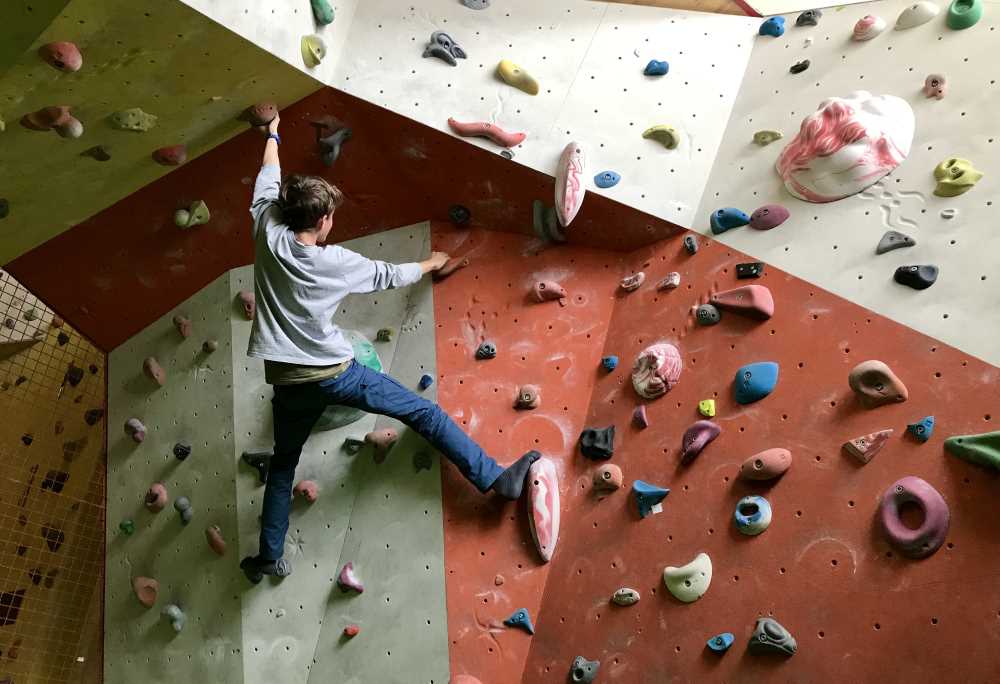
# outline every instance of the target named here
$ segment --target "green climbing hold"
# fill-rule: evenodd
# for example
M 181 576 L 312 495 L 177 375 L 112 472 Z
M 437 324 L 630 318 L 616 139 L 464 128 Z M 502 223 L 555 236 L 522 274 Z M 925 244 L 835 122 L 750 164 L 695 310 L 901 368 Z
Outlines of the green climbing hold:
M 945 440 L 944 445 L 946 451 L 957 457 L 975 464 L 1000 470 L 1000 431 L 972 435 L 954 436 Z
M 982 0 L 953 0 L 948 9 L 947 13 L 946 22 L 948 27 L 954 30 L 960 30 L 969 28 L 977 23 L 981 19 L 983 11 Z
M 326 55 L 326 46 L 322 39 L 317 35 L 307 35 L 302 37 L 300 44 L 300 49 L 304 63 L 310 68 L 314 68 L 320 64 Z
M 782 138 L 783 134 L 778 131 L 765 129 L 754 133 L 753 138 L 753 142 L 760 146 L 764 146 Z
M 656 125 L 645 130 L 642 134 L 643 138 L 655 140 L 668 149 L 675 149 L 679 143 L 679 135 L 674 127 L 667 125 Z
M 129 519 L 126 519 L 119 523 L 119 528 L 122 533 L 126 536 L 132 535 L 135 531 L 135 525 L 133 520 Z
M 355 422 L 364 417 L 365 411 L 344 405 L 330 404 L 324 411 L 313 427 L 313 432 L 317 432 L 333 430 Z M 374 345 L 361 333 L 355 330 L 343 330 L 344 337 L 351 344 L 355 361 L 365 367 L 378 372 L 382 371 L 383 367 Z M 358 444 L 363 445 L 364 441 Z
M 334 18 L 334 11 L 327 0 L 311 0 L 312 11 L 317 24 L 324 26 L 333 22 Z

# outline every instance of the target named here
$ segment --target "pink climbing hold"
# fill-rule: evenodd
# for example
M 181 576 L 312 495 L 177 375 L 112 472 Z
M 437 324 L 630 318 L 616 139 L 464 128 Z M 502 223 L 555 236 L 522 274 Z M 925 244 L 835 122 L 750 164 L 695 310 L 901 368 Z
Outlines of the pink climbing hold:
M 923 89 L 923 92 L 927 98 L 933 97 L 937 99 L 943 99 L 946 93 L 946 80 L 944 76 L 939 74 L 931 74 L 926 77 Z
M 514 409 L 528 410 L 537 408 L 540 404 L 540 387 L 536 385 L 522 385 L 518 390 L 518 393 L 514 403 Z
M 315 502 L 318 497 L 319 489 L 316 482 L 309 480 L 304 480 L 295 485 L 293 492 L 293 496 L 305 498 L 310 503 Z
M 369 432 L 365 437 L 364 442 L 374 445 L 374 459 L 377 464 L 381 464 L 385 461 L 386 455 L 398 438 L 397 430 L 390 428 Z
M 60 41 L 48 43 L 40 47 L 38 51 L 39 56 L 47 63 L 51 66 L 63 72 L 76 72 L 83 66 L 83 58 L 81 52 L 74 43 Z
M 364 586 L 355 574 L 352 562 L 347 562 L 343 567 L 340 572 L 337 579 L 337 583 L 343 593 L 352 590 L 360 594 L 364 592 Z
M 893 429 L 885 429 L 847 441 L 843 445 L 843 449 L 856 458 L 862 463 L 866 464 L 872 460 L 882 449 L 893 433 Z
M 775 478 L 783 474 L 790 466 L 792 462 L 792 456 L 789 450 L 782 448 L 771 448 L 750 457 L 741 464 L 739 474 L 743 479 L 761 481 Z
M 238 293 L 237 298 L 242 306 L 246 320 L 254 320 L 256 306 L 255 301 L 255 295 L 253 291 L 243 290 Z
M 536 282 L 533 287 L 533 292 L 536 299 L 540 302 L 558 300 L 561 305 L 565 306 L 565 300 L 568 295 L 565 289 L 556 281 L 547 280 Z
M 705 420 L 699 420 L 690 426 L 685 432 L 682 438 L 681 459 L 681 464 L 689 464 L 701 453 L 703 449 L 721 433 L 721 427 L 713 422 Z
M 158 581 L 154 579 L 140 576 L 132 579 L 132 584 L 133 590 L 139 602 L 147 608 L 153 607 L 157 601 L 159 588 Z
M 350 624 L 344 627 L 343 632 L 344 636 L 348 638 L 352 638 L 360 633 L 360 627 L 355 624 Z
M 146 426 L 137 418 L 129 418 L 124 425 L 124 431 L 134 442 L 139 443 L 143 442 L 146 436 Z
M 640 405 L 633 411 L 633 422 L 639 427 L 643 429 L 647 428 L 649 424 L 645 405 Z
M 155 162 L 161 165 L 168 166 L 178 166 L 184 163 L 187 158 L 187 153 L 186 146 L 182 144 L 169 146 L 158 148 L 152 153 L 152 157 Z
M 158 513 L 164 509 L 168 501 L 168 492 L 163 482 L 157 482 L 149 487 L 145 496 L 144 502 L 147 509 L 154 513 Z
M 144 360 L 143 366 L 144 374 L 160 386 L 163 386 L 166 381 L 166 373 L 155 357 L 149 357 Z
M 481 137 L 486 138 L 498 145 L 508 148 L 516 146 L 525 140 L 526 134 L 522 132 L 514 133 L 508 132 L 496 125 L 486 122 L 460 122 L 452 118 L 448 118 L 448 126 L 457 134 L 464 137 Z
M 215 524 L 206 528 L 205 533 L 207 542 L 212 551 L 221 556 L 226 555 L 227 545 L 222 535 L 220 527 Z
M 633 364 L 632 377 L 633 387 L 638 395 L 648 399 L 654 399 L 664 395 L 677 384 L 683 368 L 683 364 L 679 352 L 676 347 L 668 343 L 657 343 L 648 347 L 640 353 Z
M 627 292 L 635 291 L 644 283 L 645 277 L 645 272 L 637 272 L 639 273 L 624 277 L 620 282 L 620 287 Z
M 749 226 L 758 230 L 770 230 L 784 223 L 789 218 L 790 214 L 788 209 L 781 205 L 775 204 L 768 204 L 757 209 L 751 214 Z
M 83 132 L 83 125 L 79 120 L 72 116 L 70 105 L 55 106 L 45 107 L 37 111 L 23 116 L 20 121 L 21 125 L 31 130 L 41 131 L 55 130 L 62 138 L 79 138 Z
M 620 488 L 623 483 L 623 474 L 619 466 L 612 464 L 604 464 L 595 471 L 592 479 L 594 489 L 599 492 L 612 492 Z
M 583 175 L 585 171 L 585 158 L 582 146 L 575 142 L 570 142 L 564 149 L 561 155 L 557 169 L 555 188 L 555 209 L 560 225 L 566 228 L 574 220 L 583 202 L 586 190 L 585 189 Z
M 543 456 L 532 464 L 528 472 L 528 501 L 530 509 L 529 521 L 533 539 L 543 561 L 550 561 L 554 552 L 558 537 L 560 522 L 560 505 L 559 482 L 554 462 Z
M 710 303 L 718 308 L 739 313 L 762 320 L 770 319 L 774 312 L 774 302 L 771 292 L 766 286 L 753 284 L 717 293 L 711 297 Z
M 183 338 L 187 338 L 191 335 L 192 329 L 192 323 L 191 319 L 180 315 L 175 315 L 172 320 L 174 326 Z

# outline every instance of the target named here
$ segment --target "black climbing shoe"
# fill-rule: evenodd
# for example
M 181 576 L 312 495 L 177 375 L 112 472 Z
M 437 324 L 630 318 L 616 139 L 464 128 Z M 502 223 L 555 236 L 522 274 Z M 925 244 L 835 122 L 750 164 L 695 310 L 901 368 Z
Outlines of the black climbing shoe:
M 515 500 L 520 498 L 530 466 L 542 456 L 538 451 L 533 450 L 524 454 L 516 461 L 505 469 L 490 488 L 504 498 Z

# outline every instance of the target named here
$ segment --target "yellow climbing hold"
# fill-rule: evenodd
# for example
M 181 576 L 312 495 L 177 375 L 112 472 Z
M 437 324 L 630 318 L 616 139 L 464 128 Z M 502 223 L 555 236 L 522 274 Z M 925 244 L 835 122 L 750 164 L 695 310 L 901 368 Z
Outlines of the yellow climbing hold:
M 307 67 L 314 68 L 320 64 L 326 55 L 326 46 L 322 39 L 317 35 L 307 35 L 302 37 L 300 47 L 303 60 Z
M 648 128 L 642 134 L 643 138 L 651 139 L 659 142 L 669 149 L 675 149 L 679 143 L 679 135 L 674 127 L 667 125 L 659 125 Z
M 783 138 L 783 134 L 778 131 L 765 129 L 754 133 L 753 138 L 753 142 L 760 146 L 764 146 L 782 138 Z
M 698 409 L 700 414 L 707 417 L 714 417 L 716 414 L 716 407 L 714 399 L 705 399 L 698 402 Z
M 498 64 L 496 72 L 499 78 L 508 84 L 525 92 L 531 95 L 537 95 L 539 91 L 539 86 L 537 81 L 533 77 L 520 67 L 507 59 L 502 59 Z
M 210 219 L 210 213 L 208 207 L 204 201 L 199 200 L 194 202 L 188 209 L 181 209 L 176 212 L 174 218 L 176 226 L 183 228 L 190 228 L 208 223 Z
M 975 169 L 970 161 L 960 158 L 950 158 L 938 164 L 934 171 L 934 176 L 937 182 L 934 192 L 935 196 L 952 197 L 960 195 L 971 189 L 982 177 L 983 173 Z

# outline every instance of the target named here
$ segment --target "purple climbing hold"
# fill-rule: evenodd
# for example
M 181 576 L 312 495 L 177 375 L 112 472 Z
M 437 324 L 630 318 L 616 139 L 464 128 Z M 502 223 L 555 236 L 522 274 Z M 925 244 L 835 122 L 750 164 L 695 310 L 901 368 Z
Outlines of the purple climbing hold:
M 703 449 L 721 433 L 721 427 L 715 423 L 705 420 L 699 420 L 690 426 L 685 432 L 682 438 L 681 459 L 681 464 L 689 464 L 700 454 Z
M 790 214 L 789 210 L 782 205 L 774 204 L 768 204 L 757 209 L 751 214 L 749 224 L 751 228 L 762 230 L 770 230 L 780 225 L 789 218 Z
M 944 499 L 930 484 L 918 477 L 908 475 L 894 483 L 883 493 L 879 511 L 881 526 L 889 541 L 904 554 L 913 558 L 924 558 L 933 554 L 943 543 L 949 529 L 950 515 L 948 506 Z M 913 529 L 904 523 L 900 517 L 900 509 L 903 505 L 911 503 L 917 505 L 923 512 L 924 520 L 918 528 Z
M 526 608 L 521 608 L 516 611 L 508 618 L 504 622 L 505 626 L 520 628 L 528 633 L 533 635 L 535 630 L 528 612 Z
M 340 572 L 337 579 L 337 583 L 343 593 L 352 590 L 360 594 L 364 592 L 364 586 L 355 574 L 352 562 L 347 562 L 343 567 Z
M 645 405 L 640 405 L 633 411 L 633 422 L 639 427 L 643 429 L 647 428 L 649 426 L 649 422 Z

